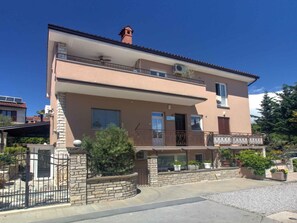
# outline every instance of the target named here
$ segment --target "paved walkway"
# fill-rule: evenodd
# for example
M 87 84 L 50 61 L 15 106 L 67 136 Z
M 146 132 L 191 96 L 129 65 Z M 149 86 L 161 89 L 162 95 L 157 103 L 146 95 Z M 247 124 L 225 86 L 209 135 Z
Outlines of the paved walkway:
M 197 202 L 196 200 L 201 196 L 209 194 L 233 191 L 245 189 L 262 187 L 281 184 L 281 182 L 264 180 L 264 181 L 251 180 L 242 178 L 225 180 L 215 181 L 209 181 L 197 183 L 173 186 L 155 187 L 156 188 L 148 187 L 141 187 L 138 195 L 132 198 L 120 201 L 106 202 L 83 206 L 71 206 L 67 205 L 51 206 L 39 208 L 33 208 L 26 210 L 21 210 L 4 212 L 0 212 L 0 223 L 9 223 L 20 222 L 24 223 L 35 222 L 58 222 L 57 219 L 71 219 L 64 222 L 74 222 L 70 220 L 74 218 L 79 218 L 79 215 L 85 216 L 95 214 L 99 215 L 102 214 L 112 215 L 137 211 L 142 208 L 146 210 L 158 207 L 172 205 L 180 202 L 183 204 L 191 202 Z

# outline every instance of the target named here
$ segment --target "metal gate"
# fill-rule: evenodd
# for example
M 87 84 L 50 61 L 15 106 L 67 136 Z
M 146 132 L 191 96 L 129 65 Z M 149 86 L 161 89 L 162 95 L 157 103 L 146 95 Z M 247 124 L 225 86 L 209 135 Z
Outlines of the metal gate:
M 69 201 L 69 182 L 68 174 L 69 158 L 66 154 L 56 155 L 51 154 L 50 150 L 41 149 L 36 152 L 30 152 L 29 148 L 24 152 L 12 154 L 0 154 L 0 211 L 47 205 L 51 204 L 68 203 Z
M 137 184 L 140 185 L 148 185 L 148 173 L 149 173 L 147 168 L 134 168 L 134 171 L 138 173 Z

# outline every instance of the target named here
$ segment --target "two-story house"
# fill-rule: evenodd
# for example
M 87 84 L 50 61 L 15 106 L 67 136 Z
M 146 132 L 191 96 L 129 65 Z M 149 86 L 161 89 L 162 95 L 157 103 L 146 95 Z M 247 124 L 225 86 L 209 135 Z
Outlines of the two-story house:
M 201 162 L 206 159 L 211 159 L 213 163 L 217 158 L 217 151 L 219 147 L 226 147 L 235 149 L 254 148 L 261 148 L 262 138 L 251 134 L 248 94 L 248 86 L 260 78 L 255 75 L 203 62 L 177 55 L 132 44 L 133 30 L 130 26 L 125 27 L 120 31 L 121 41 L 114 40 L 74 30 L 53 25 L 48 25 L 47 85 L 47 95 L 50 99 L 52 112 L 51 118 L 50 143 L 56 146 L 55 152 L 66 152 L 66 147 L 72 147 L 74 139 L 82 139 L 83 135 L 93 135 L 96 131 L 104 129 L 111 123 L 127 130 L 134 143 L 137 153 L 136 167 L 146 166 L 146 156 L 152 154 L 158 154 L 158 167 L 160 171 L 167 170 L 174 160 L 196 160 Z

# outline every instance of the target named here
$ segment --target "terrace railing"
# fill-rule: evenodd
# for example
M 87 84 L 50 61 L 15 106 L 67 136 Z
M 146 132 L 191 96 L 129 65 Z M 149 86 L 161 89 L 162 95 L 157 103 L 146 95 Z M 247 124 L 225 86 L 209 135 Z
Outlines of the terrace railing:
M 151 77 L 163 78 L 165 79 L 182 81 L 190 83 L 200 84 L 204 85 L 204 81 L 198 79 L 187 77 L 185 77 L 167 73 L 165 77 L 159 77 L 152 75 L 150 70 L 146 69 L 129 66 L 102 61 L 94 59 L 80 57 L 71 55 L 61 54 L 57 54 L 57 58 L 64 60 L 79 62 L 81 63 L 93 65 L 103 68 L 113 69 L 115 70 L 129 72 L 142 75 L 148 75 Z
M 204 146 L 204 133 L 201 131 L 181 131 L 163 130 L 143 129 L 139 129 L 134 132 L 129 136 L 133 139 L 135 146 Z
M 262 135 L 254 134 L 247 134 L 233 133 L 229 135 L 220 134 L 208 133 L 206 139 L 207 137 L 207 144 L 208 146 L 221 145 L 236 145 L 243 146 L 248 145 L 246 146 L 253 145 L 263 145 L 263 137 Z

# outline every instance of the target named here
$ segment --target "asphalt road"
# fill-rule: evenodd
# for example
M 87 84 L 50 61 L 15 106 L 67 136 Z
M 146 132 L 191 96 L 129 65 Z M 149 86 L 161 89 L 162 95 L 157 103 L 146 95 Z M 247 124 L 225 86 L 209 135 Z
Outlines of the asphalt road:
M 115 210 L 75 216 L 45 221 L 41 221 L 44 223 L 107 223 L 140 223 L 181 223 L 179 222 L 196 223 L 205 222 L 209 223 L 213 222 L 218 223 L 224 222 L 249 223 L 268 223 L 277 222 L 256 213 L 253 213 L 224 205 L 198 197 L 194 198 L 177 200 L 176 201 L 162 202 L 157 204 L 137 206 L 132 208 L 126 208 Z

